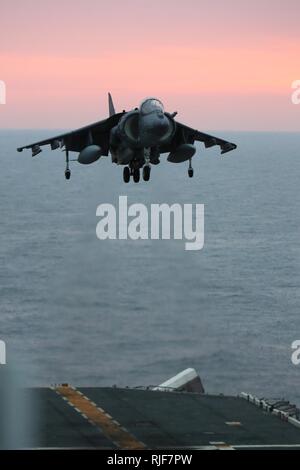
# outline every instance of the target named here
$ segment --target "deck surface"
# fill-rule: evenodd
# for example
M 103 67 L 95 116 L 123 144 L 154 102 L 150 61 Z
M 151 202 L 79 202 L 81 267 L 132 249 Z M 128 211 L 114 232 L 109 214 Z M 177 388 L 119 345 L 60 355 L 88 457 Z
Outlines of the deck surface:
M 178 392 L 166 392 L 132 389 L 104 388 L 83 388 L 62 387 L 55 389 L 45 388 L 25 389 L 18 393 L 13 412 L 8 412 L 4 397 L 0 401 L 0 414 L 4 418 L 0 436 L 0 448 L 6 448 L 10 437 L 10 446 L 13 447 L 13 428 L 18 429 L 18 447 L 53 448 L 100 448 L 104 449 L 129 448 L 180 448 L 223 447 L 241 448 L 250 446 L 269 447 L 273 448 L 283 446 L 300 447 L 300 429 L 272 414 L 267 412 L 239 397 Z M 8 427 L 8 422 L 14 422 L 13 426 Z M 20 418 L 27 413 L 27 419 Z M 23 414 L 22 406 L 27 408 Z

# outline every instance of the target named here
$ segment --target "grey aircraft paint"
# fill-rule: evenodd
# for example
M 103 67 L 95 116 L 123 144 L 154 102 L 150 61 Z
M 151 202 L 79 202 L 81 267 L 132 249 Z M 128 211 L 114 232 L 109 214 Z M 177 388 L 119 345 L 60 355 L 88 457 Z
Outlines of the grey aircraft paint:
M 206 148 L 218 145 L 223 154 L 235 149 L 236 145 L 225 140 L 198 131 L 180 123 L 173 118 L 178 114 L 165 112 L 162 102 L 155 98 L 147 98 L 141 102 L 140 107 L 128 112 L 116 113 L 110 92 L 108 95 L 109 115 L 107 119 L 61 135 L 18 148 L 19 153 L 26 149 L 32 149 L 32 157 L 40 154 L 44 145 L 50 145 L 52 151 L 62 147 L 65 152 L 66 163 L 65 178 L 70 179 L 71 173 L 69 165 L 69 152 L 73 151 L 79 153 L 77 161 L 82 164 L 92 164 L 102 156 L 111 155 L 112 163 L 125 166 L 123 173 L 123 181 L 129 183 L 131 176 L 136 183 L 140 181 L 140 169 L 145 182 L 150 179 L 151 165 L 159 165 L 161 154 L 167 153 L 169 163 L 180 163 L 189 160 L 188 173 L 189 177 L 193 177 L 193 169 L 191 164 L 192 158 L 196 152 L 194 145 L 195 140 L 203 142 Z

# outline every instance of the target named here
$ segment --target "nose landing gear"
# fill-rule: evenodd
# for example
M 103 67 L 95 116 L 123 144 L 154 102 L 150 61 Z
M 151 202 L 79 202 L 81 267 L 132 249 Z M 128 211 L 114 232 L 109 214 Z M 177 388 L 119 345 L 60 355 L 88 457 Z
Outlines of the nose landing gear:
M 143 180 L 145 181 L 149 181 L 151 172 L 151 168 L 150 165 L 145 165 L 143 168 Z
M 135 183 L 138 183 L 140 180 L 140 170 L 139 168 L 135 168 L 134 170 L 133 168 L 133 179 Z
M 124 166 L 123 173 L 123 180 L 125 183 L 129 183 L 130 179 L 130 168 L 126 166 L 125 168 Z

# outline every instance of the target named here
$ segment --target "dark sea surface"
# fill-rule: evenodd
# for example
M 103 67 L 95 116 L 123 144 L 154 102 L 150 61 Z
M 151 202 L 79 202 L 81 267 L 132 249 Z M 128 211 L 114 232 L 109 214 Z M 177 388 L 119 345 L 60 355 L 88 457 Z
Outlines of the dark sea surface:
M 30 152 L 16 153 L 16 147 L 52 135 L 53 131 L 0 131 L 1 162 L 0 287 L 0 338 L 7 343 L 7 361 L 14 361 L 32 385 L 46 385 L 63 382 L 79 385 L 101 386 L 116 384 L 120 386 L 157 385 L 186 367 L 194 367 L 199 373 L 207 392 L 236 394 L 243 391 L 266 397 L 287 397 L 300 405 L 300 367 L 291 363 L 291 343 L 300 336 L 300 134 L 244 133 L 218 133 L 238 144 L 238 149 L 221 159 L 217 149 L 204 150 L 201 144 L 194 160 L 195 178 L 187 178 L 187 164 L 169 164 L 163 156 L 161 166 L 153 167 L 150 183 L 124 185 L 121 170 L 105 158 L 90 166 L 72 164 L 72 178 L 68 183 L 64 178 L 64 153 L 46 151 L 32 159 Z M 128 203 L 191 203 L 205 204 L 205 243 L 202 251 L 185 251 L 183 241 L 117 240 L 99 241 L 96 236 L 96 207 L 102 203 L 118 204 L 119 195 L 128 195 Z

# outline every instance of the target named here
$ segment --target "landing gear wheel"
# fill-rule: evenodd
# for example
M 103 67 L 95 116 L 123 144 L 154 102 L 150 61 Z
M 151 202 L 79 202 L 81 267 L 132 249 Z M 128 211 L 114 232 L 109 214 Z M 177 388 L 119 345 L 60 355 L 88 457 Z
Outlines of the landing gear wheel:
M 130 181 L 130 171 L 129 167 L 124 167 L 123 172 L 123 180 L 126 184 L 127 183 Z
M 192 178 L 194 174 L 194 171 L 191 164 L 191 157 L 189 160 L 188 175 L 191 179 Z
M 138 183 L 140 180 L 140 170 L 138 169 L 134 169 L 133 172 L 133 179 L 135 183 Z
M 66 169 L 65 174 L 65 179 L 68 180 L 70 179 L 71 175 L 71 171 L 68 169 Z
M 65 179 L 68 180 L 69 180 L 71 176 L 71 172 L 69 168 L 69 151 L 67 147 L 65 151 L 66 155 L 66 162 Z
M 143 168 L 143 180 L 145 181 L 149 181 L 151 172 L 151 167 L 149 165 L 145 165 Z
M 189 168 L 188 171 L 188 175 L 191 179 L 193 177 L 194 173 L 194 172 L 193 168 Z

